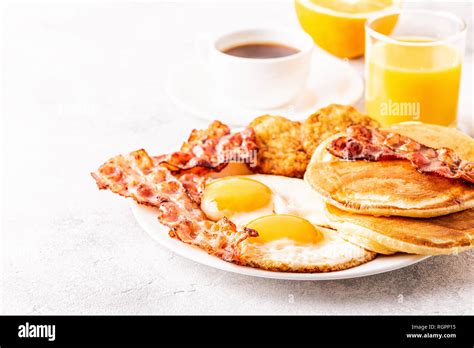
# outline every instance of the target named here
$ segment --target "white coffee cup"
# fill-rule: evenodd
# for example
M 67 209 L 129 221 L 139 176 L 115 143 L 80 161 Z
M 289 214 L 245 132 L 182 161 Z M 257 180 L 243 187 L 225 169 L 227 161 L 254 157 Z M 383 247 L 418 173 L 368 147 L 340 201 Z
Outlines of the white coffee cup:
M 314 44 L 312 38 L 304 32 L 290 29 L 245 29 L 231 32 L 220 36 L 210 41 L 209 54 L 209 70 L 212 74 L 216 89 L 220 94 L 233 102 L 246 107 L 264 109 L 279 107 L 289 103 L 304 89 L 310 72 L 311 54 Z M 279 44 L 295 48 L 299 51 L 284 57 L 272 58 L 243 58 L 224 53 L 223 51 L 247 43 L 270 43 Z

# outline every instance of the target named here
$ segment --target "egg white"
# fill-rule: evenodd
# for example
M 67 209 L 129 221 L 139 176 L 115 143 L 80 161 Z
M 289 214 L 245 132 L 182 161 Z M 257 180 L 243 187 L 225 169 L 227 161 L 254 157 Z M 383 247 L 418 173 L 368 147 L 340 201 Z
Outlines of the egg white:
M 268 187 L 272 191 L 271 202 L 260 209 L 248 212 L 236 212 L 230 213 L 227 217 L 239 227 L 242 227 L 259 217 L 274 214 L 285 214 L 297 216 L 306 219 L 314 225 L 329 227 L 328 220 L 325 213 L 324 203 L 303 179 L 272 175 L 254 174 L 252 175 L 239 175 L 235 177 L 248 178 L 260 182 Z M 202 206 L 203 211 L 213 220 L 218 215 L 216 203 L 203 201 Z
M 260 217 L 273 214 L 287 214 L 303 218 L 312 223 L 323 236 L 319 243 L 309 244 L 302 244 L 288 238 L 280 239 L 265 243 L 252 243 L 251 238 L 242 244 L 242 256 L 245 263 L 251 266 L 276 271 L 309 272 L 323 272 L 339 270 L 358 265 L 374 258 L 377 255 L 343 239 L 333 230 L 325 228 L 329 226 L 324 203 L 318 194 L 314 192 L 304 180 L 300 179 L 281 176 L 257 174 L 239 176 L 258 181 L 270 188 L 272 192 L 270 203 L 260 209 L 248 212 L 234 212 L 227 217 L 241 229 L 252 221 Z M 212 203 L 203 202 L 202 207 L 205 213 L 211 215 L 216 207 L 212 207 Z
M 245 260 L 251 264 L 261 268 L 279 271 L 312 272 L 323 272 L 340 270 L 361 264 L 371 260 L 376 256 L 376 253 L 364 249 L 343 239 L 333 230 L 322 228 L 320 230 L 323 234 L 322 240 L 315 244 L 300 245 L 289 239 L 281 239 L 263 244 L 246 243 L 243 253 Z

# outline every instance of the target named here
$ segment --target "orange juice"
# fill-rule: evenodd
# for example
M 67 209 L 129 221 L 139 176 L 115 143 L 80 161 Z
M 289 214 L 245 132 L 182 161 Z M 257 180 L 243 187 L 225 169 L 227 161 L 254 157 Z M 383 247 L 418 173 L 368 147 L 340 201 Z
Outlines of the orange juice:
M 458 51 L 453 47 L 447 44 L 409 45 L 409 43 L 429 43 L 433 40 L 416 37 L 412 38 L 397 38 L 402 43 L 378 41 L 371 47 L 366 66 L 366 110 L 369 115 L 385 125 L 406 121 L 418 121 L 448 126 L 455 126 L 458 100 L 462 60 Z M 407 45 L 402 44 L 407 41 Z
M 365 32 L 364 25 L 368 17 L 377 12 L 399 7 L 400 0 L 295 0 L 295 7 L 298 19 L 302 27 L 313 39 L 317 45 L 334 55 L 343 58 L 355 58 L 364 54 Z M 384 21 L 385 28 L 380 28 L 380 31 L 388 34 L 396 23 L 397 18 L 393 16 L 392 21 Z

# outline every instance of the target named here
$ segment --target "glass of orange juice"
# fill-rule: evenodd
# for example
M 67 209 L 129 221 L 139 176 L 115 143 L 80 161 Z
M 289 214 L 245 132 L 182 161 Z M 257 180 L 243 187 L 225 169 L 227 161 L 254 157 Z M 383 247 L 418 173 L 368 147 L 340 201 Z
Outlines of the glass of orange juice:
M 448 12 L 424 10 L 398 10 L 367 20 L 366 25 L 366 85 L 365 104 L 367 113 L 385 125 L 408 121 L 417 121 L 448 126 L 456 126 L 461 70 L 466 37 L 466 25 L 463 20 Z M 380 28 L 385 28 L 387 22 L 394 23 L 396 17 L 396 24 L 389 35 L 381 33 Z

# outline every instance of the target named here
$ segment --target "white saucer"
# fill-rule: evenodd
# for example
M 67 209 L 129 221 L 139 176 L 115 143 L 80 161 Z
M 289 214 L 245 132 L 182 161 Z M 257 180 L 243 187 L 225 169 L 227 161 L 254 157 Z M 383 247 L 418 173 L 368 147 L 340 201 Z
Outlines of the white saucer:
M 292 102 L 283 107 L 274 109 L 248 109 L 235 104 L 222 97 L 218 94 L 208 71 L 209 67 L 203 64 L 191 63 L 174 66 L 170 71 L 167 83 L 167 93 L 176 105 L 188 112 L 200 118 L 208 120 L 219 119 L 231 125 L 245 125 L 252 121 L 255 117 L 266 114 L 285 116 L 293 120 L 303 120 L 320 108 L 333 103 L 349 105 L 356 103 L 360 98 L 363 92 L 363 81 L 358 72 L 345 61 L 336 58 L 319 49 L 315 48 L 313 55 L 311 72 L 306 90 Z
M 156 208 L 147 207 L 131 201 L 130 205 L 134 215 L 139 224 L 150 236 L 160 244 L 177 254 L 196 262 L 215 268 L 222 270 L 251 276 L 267 278 L 293 280 L 328 280 L 354 278 L 367 276 L 395 270 L 415 264 L 429 257 L 422 255 L 397 254 L 388 256 L 383 255 L 379 255 L 373 260 L 359 266 L 336 272 L 320 273 L 303 273 L 273 272 L 255 268 L 241 266 L 227 262 L 208 254 L 203 250 L 170 237 L 168 228 L 160 224 L 157 217 Z

